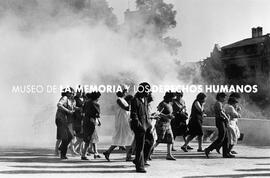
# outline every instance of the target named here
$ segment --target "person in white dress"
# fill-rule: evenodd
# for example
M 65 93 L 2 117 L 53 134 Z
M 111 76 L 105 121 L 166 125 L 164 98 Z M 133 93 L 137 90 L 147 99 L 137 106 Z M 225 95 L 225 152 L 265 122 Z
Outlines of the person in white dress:
M 234 151 L 232 151 L 233 145 L 234 147 L 237 143 L 237 141 L 240 137 L 240 131 L 237 124 L 238 123 L 238 119 L 236 119 L 241 117 L 237 109 L 237 105 L 238 101 L 234 97 L 230 97 L 228 100 L 228 104 L 226 105 L 225 106 L 225 112 L 229 117 L 228 128 L 229 136 L 228 141 L 229 139 L 229 150 L 232 154 L 236 154 L 236 152 Z
M 131 129 L 129 124 L 130 120 L 130 106 L 129 102 L 130 102 L 132 98 L 127 101 L 125 99 L 126 90 L 121 91 L 123 92 L 117 92 L 116 94 L 118 98 L 117 99 L 117 105 L 115 119 L 115 130 L 113 135 L 112 142 L 113 142 L 109 149 L 103 153 L 105 157 L 108 161 L 110 161 L 109 157 L 111 152 L 118 146 L 126 146 L 126 161 L 131 161 L 131 157 L 132 151 L 131 146 L 134 139 L 134 134 Z

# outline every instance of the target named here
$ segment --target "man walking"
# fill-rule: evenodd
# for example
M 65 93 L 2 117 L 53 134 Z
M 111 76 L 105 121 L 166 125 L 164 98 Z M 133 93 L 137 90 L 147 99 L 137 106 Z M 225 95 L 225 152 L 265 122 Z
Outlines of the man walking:
M 147 159 L 148 159 L 152 145 L 151 145 L 153 141 L 149 140 L 148 135 L 151 135 L 151 124 L 149 118 L 149 108 L 148 99 L 150 92 L 150 86 L 148 83 L 144 82 L 140 84 L 139 85 L 138 90 L 133 99 L 131 102 L 131 129 L 133 130 L 135 134 L 136 152 L 135 159 L 133 162 L 136 166 L 136 172 L 146 173 L 145 167 Z

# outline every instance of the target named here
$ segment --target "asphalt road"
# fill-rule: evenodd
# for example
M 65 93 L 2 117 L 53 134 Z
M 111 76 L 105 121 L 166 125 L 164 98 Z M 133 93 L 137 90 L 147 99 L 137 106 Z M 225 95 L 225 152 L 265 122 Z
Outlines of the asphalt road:
M 173 161 L 166 160 L 166 145 L 161 143 L 157 148 L 153 156 L 153 160 L 149 162 L 151 166 L 147 168 L 147 173 L 136 173 L 132 162 L 126 162 L 124 153 L 118 151 L 112 154 L 111 155 L 111 162 L 107 162 L 103 156 L 99 159 L 94 159 L 93 156 L 89 156 L 90 160 L 88 161 L 81 161 L 79 156 L 75 156 L 68 155 L 69 159 L 64 161 L 53 155 L 53 148 L 6 147 L 0 148 L 0 177 L 36 177 L 40 178 L 45 177 L 53 178 L 53 177 L 76 178 L 85 177 L 89 178 L 102 177 L 123 177 L 127 178 L 148 177 L 159 177 L 163 178 L 182 177 L 188 178 L 189 177 L 197 178 L 204 177 L 270 177 L 270 147 L 254 147 L 242 145 L 238 145 L 235 149 L 238 153 L 236 158 L 230 159 L 224 159 L 218 154 L 213 152 L 208 160 L 203 153 L 197 153 L 195 149 L 187 153 L 180 150 L 180 144 L 177 145 L 178 150 L 173 153 L 177 160 Z M 109 145 L 100 145 L 100 154 L 104 149 L 109 147 Z M 194 142 L 190 145 L 196 148 L 197 144 Z M 209 143 L 203 145 L 207 146 Z

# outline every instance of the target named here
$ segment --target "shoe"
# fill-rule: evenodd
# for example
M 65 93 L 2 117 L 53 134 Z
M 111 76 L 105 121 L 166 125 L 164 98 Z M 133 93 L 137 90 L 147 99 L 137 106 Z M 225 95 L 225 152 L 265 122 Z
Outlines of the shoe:
M 186 150 L 192 150 L 193 148 L 188 145 L 186 148 L 188 149 Z
M 89 160 L 87 157 L 83 156 L 82 155 L 81 160 Z
M 216 149 L 216 152 L 219 154 L 221 154 L 219 149 Z
M 235 151 L 232 151 L 229 153 L 234 154 L 239 154 Z
M 209 152 L 206 148 L 204 151 L 207 158 L 209 158 L 209 156 L 210 150 Z
M 126 157 L 126 161 L 129 162 L 129 161 L 133 161 L 132 157 Z M 108 160 L 106 157 L 106 156 L 104 157 Z
M 184 152 L 188 152 L 187 148 L 183 146 L 181 148 Z
M 152 157 L 151 156 L 147 159 L 150 161 L 152 161 Z
M 64 160 L 67 159 L 69 159 L 65 156 L 61 156 L 60 159 Z
M 166 159 L 167 160 L 177 160 L 175 158 L 171 156 L 167 156 Z
M 94 154 L 94 159 L 100 158 L 102 157 L 98 154 L 96 154 L 95 156 Z
M 235 158 L 235 156 L 230 154 L 223 156 L 223 158 Z
M 197 149 L 197 152 L 203 152 L 205 151 L 201 149 Z
M 110 162 L 109 155 L 111 155 L 107 152 L 103 152 L 104 157 L 105 155 L 106 160 Z
M 146 173 L 146 170 L 144 169 L 136 169 L 136 172 L 141 173 Z
M 150 166 L 150 164 L 146 162 L 144 165 L 145 166 Z

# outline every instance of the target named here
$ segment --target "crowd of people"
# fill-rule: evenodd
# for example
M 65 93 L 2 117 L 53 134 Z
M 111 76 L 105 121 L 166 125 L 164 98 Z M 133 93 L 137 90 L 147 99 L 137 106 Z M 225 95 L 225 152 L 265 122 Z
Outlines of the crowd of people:
M 136 172 L 146 172 L 145 166 L 149 166 L 148 161 L 152 159 L 151 156 L 158 145 L 163 143 L 167 144 L 167 160 L 176 160 L 171 151 L 176 151 L 174 143 L 177 136 L 182 136 L 185 143 L 181 148 L 185 153 L 192 149 L 188 144 L 197 136 L 198 144 L 197 152 L 203 152 L 208 159 L 211 151 L 215 149 L 219 153 L 222 146 L 222 153 L 224 158 L 231 158 L 235 157 L 236 152 L 232 150 L 240 136 L 240 132 L 237 123 L 237 118 L 241 117 L 239 113 L 240 109 L 238 102 L 240 95 L 237 93 L 230 94 L 226 103 L 226 93 L 217 93 L 216 98 L 216 102 L 214 106 L 216 126 L 218 131 L 218 137 L 211 145 L 204 149 L 202 148 L 203 122 L 205 115 L 204 106 L 207 96 L 203 93 L 199 93 L 192 105 L 190 116 L 188 114 L 183 96 L 183 92 L 166 92 L 162 100 L 157 107 L 157 111 L 151 114 L 149 107 L 153 99 L 151 92 L 151 86 L 146 81 L 139 85 L 137 93 L 133 96 L 127 94 L 127 90 L 124 89 L 116 93 L 117 97 L 116 101 L 115 122 L 114 132 L 111 145 L 103 154 L 106 160 L 110 161 L 110 155 L 116 147 L 125 148 L 126 152 L 126 161 L 131 161 L 135 164 Z M 97 131 L 97 127 L 101 126 L 100 117 L 100 106 L 98 103 L 101 93 L 97 91 L 85 94 L 70 87 L 64 90 L 60 99 L 57 105 L 56 119 L 57 133 L 57 139 L 55 149 L 55 154 L 60 156 L 61 159 L 68 159 L 66 155 L 69 148 L 72 154 L 77 155 L 81 155 L 81 160 L 88 160 L 87 155 L 93 153 L 95 159 L 101 158 L 98 152 L 97 144 L 99 140 Z M 135 153 L 135 159 L 131 157 Z

